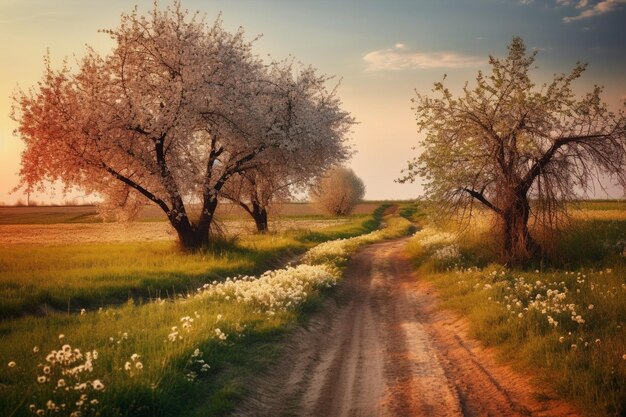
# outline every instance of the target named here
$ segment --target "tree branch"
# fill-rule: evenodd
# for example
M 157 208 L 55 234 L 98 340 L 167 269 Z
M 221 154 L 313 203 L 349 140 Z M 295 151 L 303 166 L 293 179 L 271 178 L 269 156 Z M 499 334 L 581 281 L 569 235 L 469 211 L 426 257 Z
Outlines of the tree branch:
M 131 187 L 139 192 L 150 200 L 157 204 L 165 213 L 169 215 L 170 209 L 165 202 L 143 187 L 129 178 L 121 174 L 110 167 L 104 164 L 103 163 L 103 168 L 110 174 L 115 178 L 120 181 Z
M 461 190 L 466 192 L 475 199 L 477 200 L 490 209 L 499 214 L 502 214 L 502 210 L 497 207 L 488 200 L 485 197 L 482 193 L 468 188 L 462 188 Z
M 522 190 L 527 191 L 532 185 L 535 179 L 550 162 L 558 150 L 563 146 L 567 144 L 581 142 L 585 140 L 604 138 L 611 135 L 611 133 L 607 134 L 603 134 L 585 135 L 562 137 L 555 140 L 551 146 L 542 157 L 537 160 L 528 172 L 522 182 L 521 185 Z

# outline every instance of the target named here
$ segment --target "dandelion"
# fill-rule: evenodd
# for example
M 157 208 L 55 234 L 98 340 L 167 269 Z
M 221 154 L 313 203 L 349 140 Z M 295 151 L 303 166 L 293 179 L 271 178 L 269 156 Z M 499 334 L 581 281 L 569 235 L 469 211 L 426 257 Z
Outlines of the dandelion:
M 80 315 L 84 315 L 86 312 L 86 308 L 85 310 L 84 308 L 80 310 Z
M 227 335 L 222 332 L 221 329 L 217 328 L 215 330 L 216 337 L 220 340 L 225 340 L 227 339 Z
M 589 304 L 588 309 L 591 310 L 595 307 L 594 306 L 593 304 Z
M 59 340 L 61 340 L 65 338 L 65 335 L 63 334 L 59 334 L 58 337 Z
M 124 366 L 124 368 L 126 371 L 130 371 L 132 368 L 131 362 L 127 361 Z
M 59 379 L 57 383 L 57 387 L 61 388 L 66 386 L 66 383 L 64 379 Z
M 38 376 L 37 378 L 37 382 L 39 383 L 43 383 L 46 382 L 46 377 L 44 376 Z
M 140 362 L 136 362 L 135 367 L 140 370 L 144 369 L 143 368 L 143 364 Z
M 12 368 L 16 367 L 16 363 L 15 361 L 11 361 L 8 363 L 8 367 L 11 368 Z
M 98 379 L 96 379 L 92 381 L 92 386 L 96 391 L 100 391 L 104 389 L 105 387 L 103 383 Z
M 626 360 L 626 354 L 623 354 L 622 357 L 623 360 Z
M 559 342 L 562 343 L 563 343 L 565 339 L 562 335 L 560 338 L 559 336 Z
M 34 354 L 35 353 L 38 353 L 39 351 L 40 350 L 38 346 L 34 346 L 32 350 Z
M 131 355 L 131 359 L 132 361 L 136 361 L 141 357 L 137 354 L 135 353 Z
M 577 345 L 576 344 L 572 344 L 571 347 L 572 350 L 576 350 L 577 349 Z

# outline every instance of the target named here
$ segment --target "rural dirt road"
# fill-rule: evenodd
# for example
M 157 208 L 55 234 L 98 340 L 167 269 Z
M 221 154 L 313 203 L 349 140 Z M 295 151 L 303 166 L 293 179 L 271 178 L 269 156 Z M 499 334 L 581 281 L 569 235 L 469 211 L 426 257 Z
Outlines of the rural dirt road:
M 428 284 L 421 282 L 402 253 L 405 239 L 371 245 L 356 254 L 350 263 L 337 300 L 332 300 L 303 328 L 296 330 L 283 345 L 278 362 L 266 374 L 258 376 L 252 384 L 246 400 L 235 410 L 237 416 L 578 416 L 570 406 L 546 392 L 539 392 L 529 384 L 527 378 L 495 362 L 492 354 L 467 336 L 467 323 L 450 313 L 436 309 L 436 298 Z

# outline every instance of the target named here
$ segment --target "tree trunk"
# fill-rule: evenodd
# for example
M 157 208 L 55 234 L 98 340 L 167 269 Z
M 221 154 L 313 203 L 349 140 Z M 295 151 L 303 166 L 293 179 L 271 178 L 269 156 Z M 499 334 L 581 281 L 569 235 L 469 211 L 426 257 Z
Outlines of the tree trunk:
M 209 231 L 210 222 L 203 222 L 197 225 L 192 224 L 186 217 L 182 220 L 174 221 L 169 220 L 176 231 L 178 236 L 179 244 L 183 250 L 190 251 L 195 251 L 207 246 L 210 242 Z
M 258 233 L 262 234 L 268 232 L 268 217 L 266 208 L 262 206 L 255 202 L 253 202 L 253 208 L 251 214 L 255 222 Z
M 195 227 L 175 227 L 179 239 L 179 243 L 182 249 L 189 251 L 195 251 L 207 246 L 210 242 L 209 237 L 209 233 L 208 227 Z
M 531 259 L 540 253 L 540 248 L 537 242 L 532 238 L 528 226 L 528 222 L 530 214 L 530 207 L 526 195 L 518 195 L 513 204 L 503 211 L 501 216 L 503 224 L 503 247 L 505 259 L 508 265 L 524 265 Z

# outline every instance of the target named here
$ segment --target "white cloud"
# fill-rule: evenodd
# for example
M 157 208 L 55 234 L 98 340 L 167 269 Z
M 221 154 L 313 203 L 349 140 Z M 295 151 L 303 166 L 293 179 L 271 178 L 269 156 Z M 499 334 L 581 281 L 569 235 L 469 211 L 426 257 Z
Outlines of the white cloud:
M 574 16 L 564 17 L 563 20 L 566 24 L 567 23 L 592 17 L 608 13 L 617 10 L 622 4 L 626 4 L 626 0 L 603 0 L 588 8 L 589 4 L 588 0 L 580 0 L 576 6 L 579 9 L 584 9 L 578 15 Z
M 411 69 L 442 68 L 458 68 L 477 67 L 485 63 L 485 58 L 461 54 L 461 53 L 445 51 L 427 52 L 412 51 L 404 44 L 398 43 L 391 48 L 373 51 L 364 55 L 363 59 L 367 64 L 366 70 L 371 72 L 378 71 L 391 71 Z

